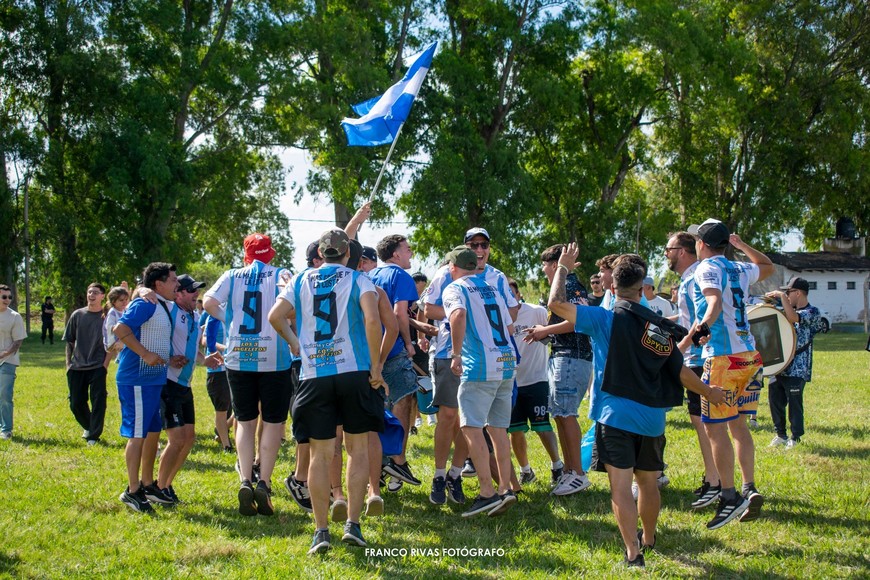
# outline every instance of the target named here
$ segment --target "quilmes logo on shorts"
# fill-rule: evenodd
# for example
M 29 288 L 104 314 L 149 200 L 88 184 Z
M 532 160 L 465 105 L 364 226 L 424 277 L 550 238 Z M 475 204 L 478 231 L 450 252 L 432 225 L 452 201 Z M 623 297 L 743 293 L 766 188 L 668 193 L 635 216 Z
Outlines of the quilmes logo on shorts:
M 668 356 L 672 350 L 672 344 L 668 335 L 664 334 L 662 330 L 657 326 L 648 322 L 644 333 L 641 339 L 641 344 L 646 348 L 661 356 Z

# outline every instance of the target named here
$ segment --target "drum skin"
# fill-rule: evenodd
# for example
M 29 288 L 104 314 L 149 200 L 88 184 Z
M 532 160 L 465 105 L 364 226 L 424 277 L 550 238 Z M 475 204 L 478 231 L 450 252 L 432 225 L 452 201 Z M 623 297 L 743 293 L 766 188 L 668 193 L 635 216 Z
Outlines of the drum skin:
M 796 347 L 796 332 L 794 326 L 781 311 L 772 306 L 764 304 L 747 307 L 747 316 L 750 326 L 750 331 L 756 340 L 756 348 L 761 355 L 764 365 L 763 376 L 774 376 L 783 371 L 793 359 Z

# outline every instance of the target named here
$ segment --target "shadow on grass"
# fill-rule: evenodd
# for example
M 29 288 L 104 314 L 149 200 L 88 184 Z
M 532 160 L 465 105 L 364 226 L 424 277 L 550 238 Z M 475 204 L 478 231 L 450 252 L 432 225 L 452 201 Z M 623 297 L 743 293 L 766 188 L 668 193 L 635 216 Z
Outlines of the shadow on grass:
M 809 436 L 816 432 L 839 437 L 848 437 L 857 441 L 865 439 L 870 435 L 870 429 L 866 426 L 836 425 L 838 426 L 828 425 L 814 425 L 809 428 Z
M 855 459 L 867 461 L 870 460 L 870 446 L 858 448 L 829 447 L 812 444 L 807 446 L 807 450 L 812 453 L 825 457 L 839 458 L 844 459 Z
M 834 527 L 841 528 L 865 537 L 870 536 L 870 522 L 864 517 L 848 517 L 828 516 L 816 509 L 812 503 L 803 500 L 786 497 L 778 497 L 766 503 L 762 517 L 786 524 L 795 524 L 813 529 L 822 529 L 826 527 Z
M 16 577 L 18 569 L 21 563 L 21 559 L 17 556 L 4 553 L 0 553 L 0 574 L 7 574 L 11 577 Z

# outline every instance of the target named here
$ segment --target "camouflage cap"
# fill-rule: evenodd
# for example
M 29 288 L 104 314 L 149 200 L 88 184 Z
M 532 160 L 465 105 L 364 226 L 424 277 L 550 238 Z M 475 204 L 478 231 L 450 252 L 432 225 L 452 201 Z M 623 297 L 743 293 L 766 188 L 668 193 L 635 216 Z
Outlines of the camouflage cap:
M 321 255 L 325 258 L 335 258 L 343 256 L 347 252 L 349 245 L 349 239 L 345 231 L 337 228 L 333 228 L 324 232 L 320 237 L 318 245 Z

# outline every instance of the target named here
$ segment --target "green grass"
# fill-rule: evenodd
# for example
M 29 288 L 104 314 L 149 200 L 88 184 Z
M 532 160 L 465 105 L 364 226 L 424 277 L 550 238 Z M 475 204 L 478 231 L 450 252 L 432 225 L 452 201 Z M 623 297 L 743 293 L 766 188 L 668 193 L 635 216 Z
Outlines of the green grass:
M 410 461 L 425 485 L 386 495 L 387 516 L 363 521 L 363 530 L 371 548 L 429 550 L 487 548 L 503 550 L 503 555 L 477 557 L 451 556 L 366 557 L 364 550 L 337 545 L 325 558 L 306 556 L 314 523 L 295 506 L 276 476 L 286 476 L 293 462 L 293 445 L 282 447 L 275 480 L 276 516 L 247 518 L 237 513 L 235 457 L 222 453 L 211 435 L 213 415 L 200 369 L 195 379 L 198 442 L 174 485 L 186 503 L 175 509 L 159 509 L 153 518 L 132 512 L 117 500 L 125 485 L 123 440 L 118 434 L 119 410 L 113 377 L 109 387 L 109 410 L 104 443 L 88 449 L 68 408 L 62 345 L 42 346 L 35 332 L 24 344 L 15 397 L 15 435 L 13 441 L 0 441 L 0 576 L 20 578 L 142 577 L 254 577 L 517 578 L 577 575 L 619 577 L 630 573 L 621 566 L 622 551 L 604 474 L 592 473 L 593 486 L 585 493 L 558 499 L 548 496 L 548 463 L 538 441 L 530 441 L 532 463 L 540 478 L 505 517 L 461 519 L 456 508 L 432 506 L 427 499 L 432 472 L 432 427 L 411 438 Z M 758 485 L 767 498 L 762 518 L 750 524 L 732 523 L 712 533 L 704 529 L 711 511 L 693 512 L 689 507 L 700 470 L 694 435 L 684 408 L 669 413 L 666 458 L 672 484 L 664 490 L 656 553 L 647 556 L 647 573 L 658 576 L 807 578 L 870 577 L 870 499 L 868 426 L 870 422 L 870 385 L 864 335 L 830 334 L 817 338 L 814 380 L 806 390 L 807 434 L 798 449 L 788 452 L 765 447 L 773 435 L 764 392 L 756 433 Z M 477 486 L 466 482 L 469 497 Z

